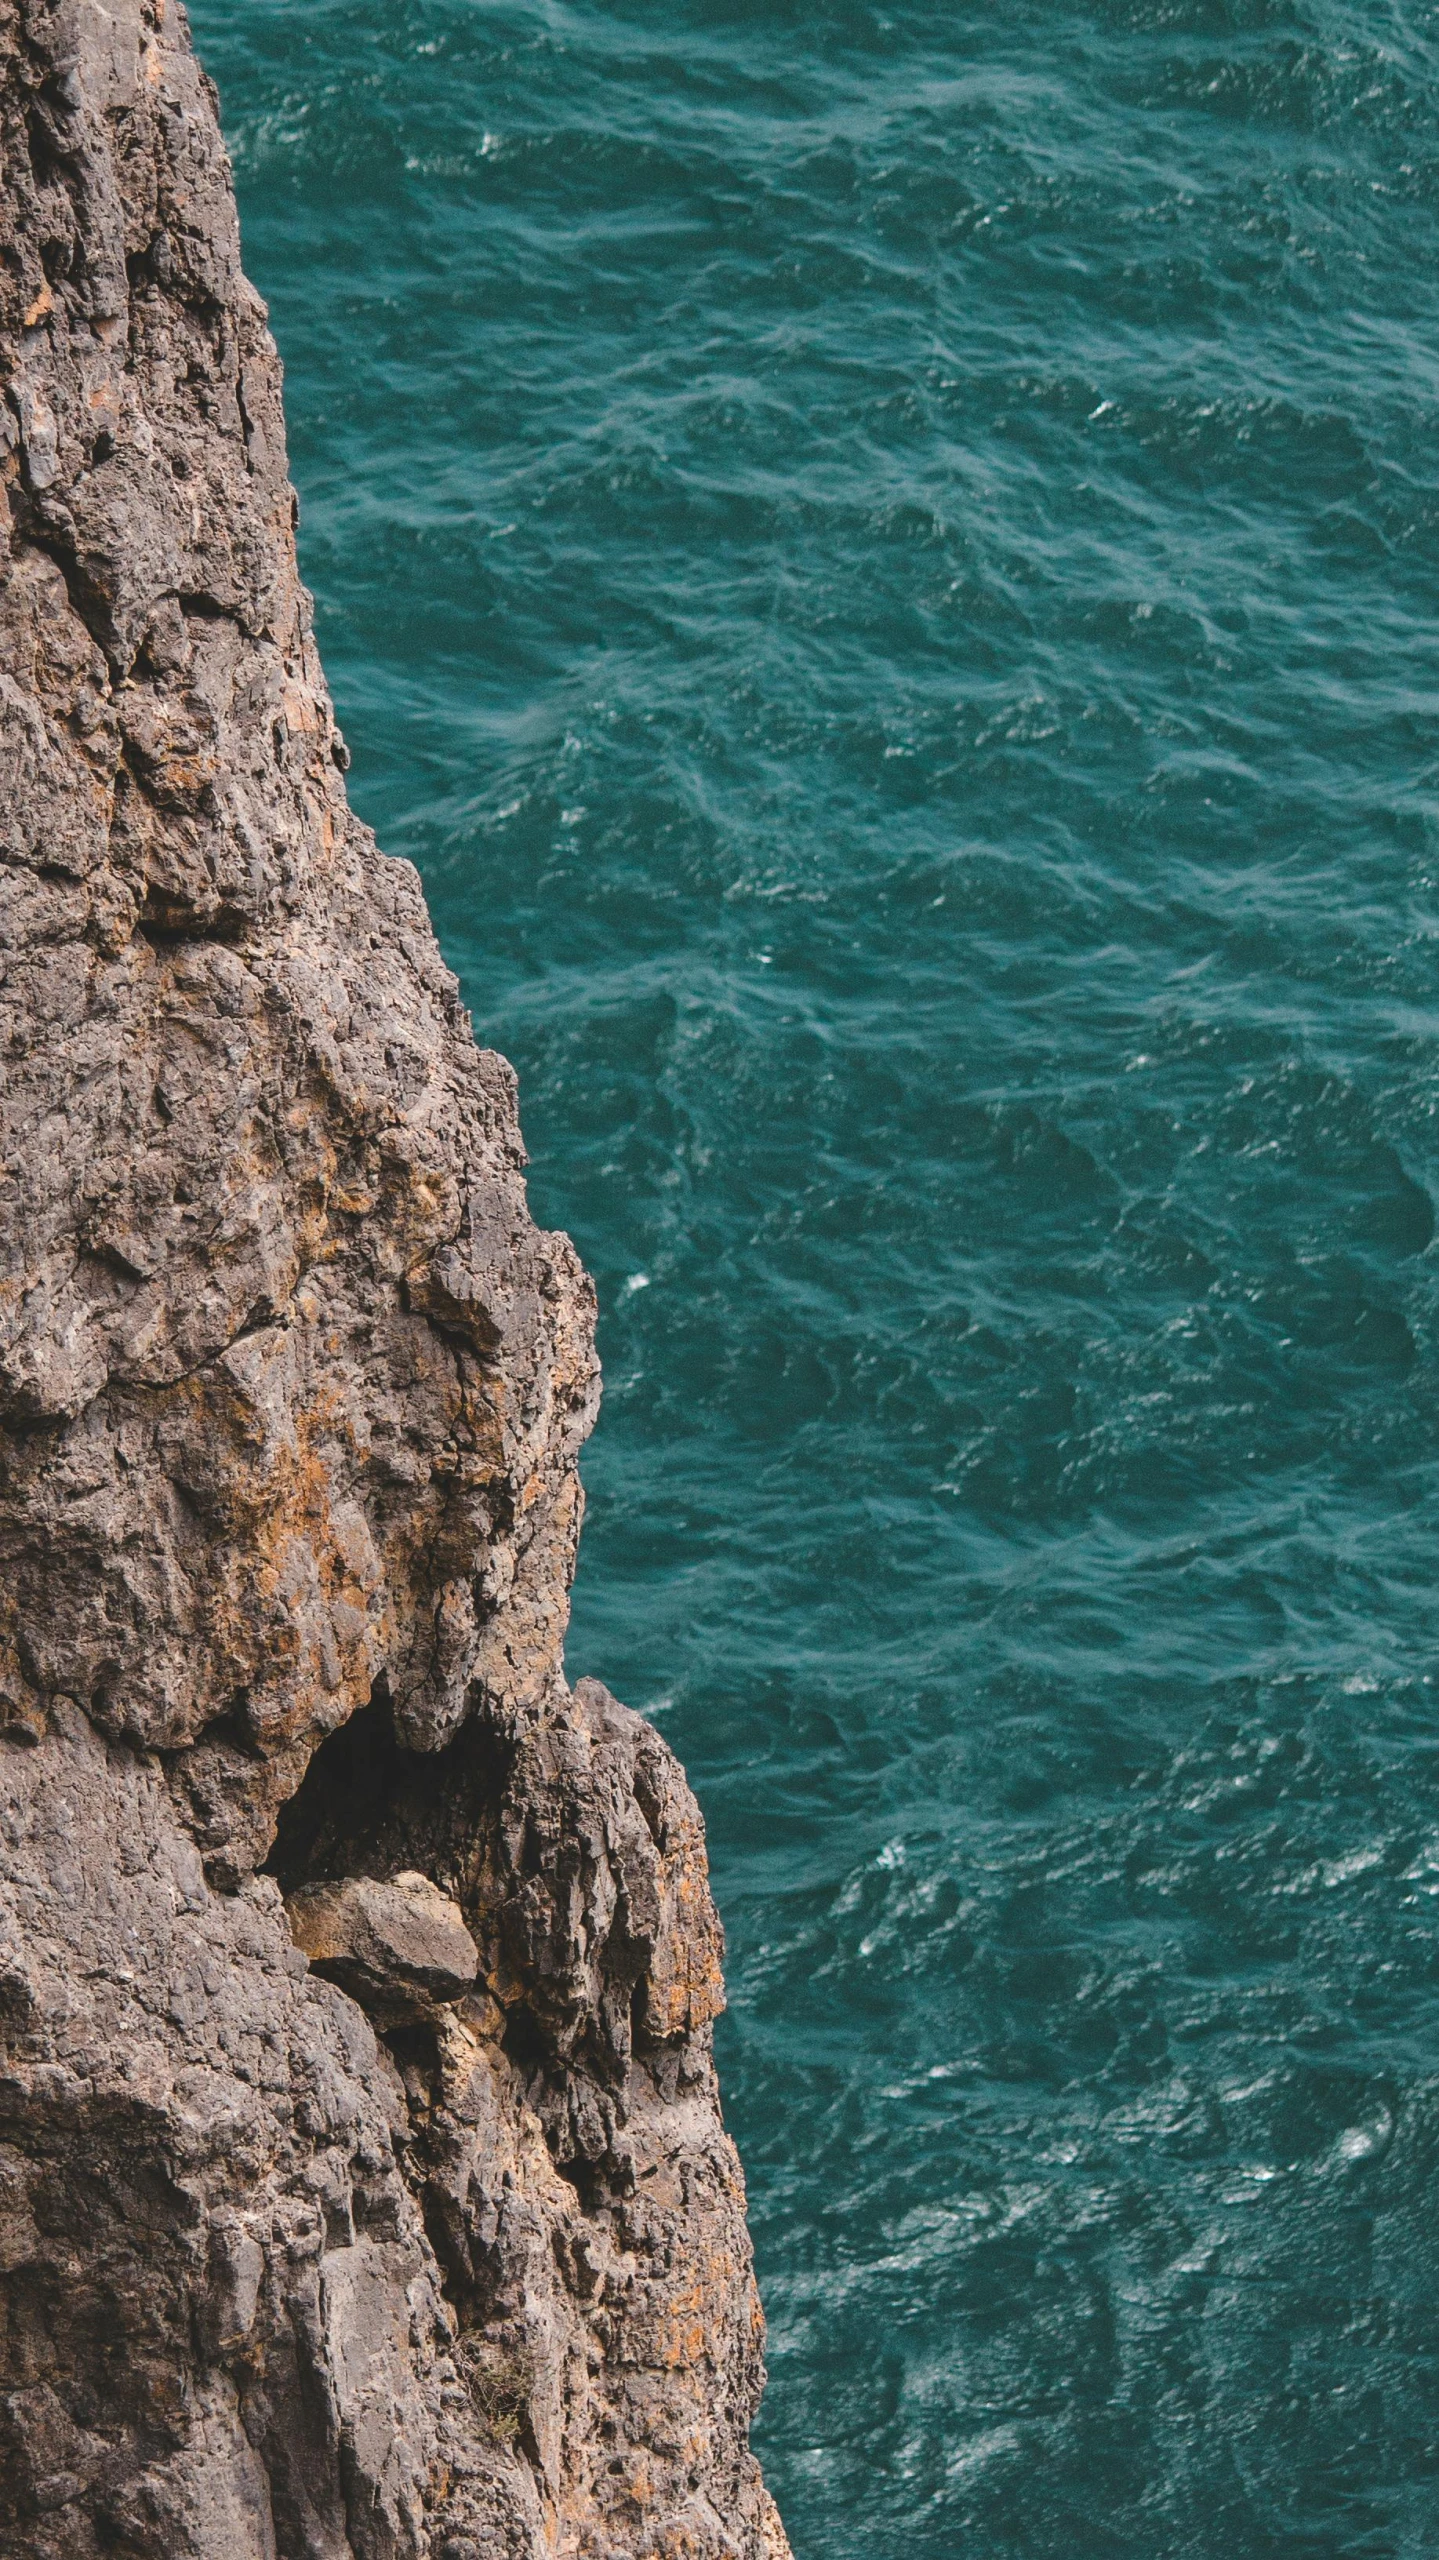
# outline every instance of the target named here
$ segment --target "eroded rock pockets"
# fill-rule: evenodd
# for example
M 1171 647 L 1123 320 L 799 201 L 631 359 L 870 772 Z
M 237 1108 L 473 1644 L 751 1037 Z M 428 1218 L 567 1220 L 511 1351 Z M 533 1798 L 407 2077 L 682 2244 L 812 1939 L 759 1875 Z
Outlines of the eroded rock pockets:
M 277 355 L 244 273 L 216 107 L 178 8 L 158 0 L 0 0 L 0 1799 L 0 2488 L 24 2555 L 328 2560 L 328 2555 L 773 2555 L 783 2544 L 747 2448 L 761 2344 L 737 2162 L 721 2128 L 709 2043 L 720 1953 L 694 1801 L 659 1738 L 592 1684 L 566 1689 L 561 1653 L 581 1506 L 576 1459 L 596 1405 L 592 1293 L 570 1245 L 529 1220 L 511 1070 L 475 1045 L 410 867 L 386 860 L 347 808 L 338 734 L 296 570 Z
M 675 2548 L 776 2550 L 772 2515 L 746 2448 L 762 2341 L 737 2164 L 715 2108 L 709 2025 L 722 2000 L 719 1928 L 709 1896 L 699 1813 L 674 1759 L 655 1732 L 594 1682 L 582 1681 L 562 1716 L 515 1737 L 479 1715 L 438 1755 L 406 1751 L 379 1701 L 326 1743 L 282 1817 L 271 1864 L 296 1938 L 364 2006 L 392 2066 L 408 2129 L 404 2168 L 458 2324 L 458 2356 L 485 2423 L 563 2479 L 574 2446 L 596 2550 L 667 2549 L 661 2518 Z
M 157 1757 L 105 1740 L 78 1707 L 59 1701 L 38 1744 L 0 1746 L 0 2295 L 4 2308 L 0 2483 L 26 2555 L 403 2553 L 782 2554 L 783 2544 L 748 2447 L 762 2344 L 737 2161 L 719 2123 L 708 2034 L 720 1986 L 698 1815 L 677 1766 L 652 1730 L 587 1681 L 556 1715 L 517 1738 L 480 1714 L 439 1755 L 404 1751 L 379 1704 L 325 1745 L 280 1832 L 273 1873 L 215 1891 Z
M 4 1566 L 0 1680 L 10 1721 L 32 1726 L 47 1696 L 71 1694 L 110 1732 L 172 1751 L 216 1735 L 193 1776 L 214 1856 L 245 1872 L 315 1739 L 385 1681 L 410 1738 L 443 1741 L 477 1687 L 510 1712 L 536 1711 L 556 1675 L 579 1504 L 575 1457 L 595 1407 L 591 1292 L 566 1239 L 538 1234 L 525 1205 L 513 1079 L 503 1061 L 476 1050 L 410 868 L 385 860 L 346 808 L 337 735 L 295 567 L 275 348 L 240 269 L 233 199 L 210 97 L 177 18 L 130 0 L 0 12 L 0 318 L 6 374 L 0 436 L 0 918 L 5 960 L 4 1184 L 0 1184 L 0 1557 Z M 269 1789 L 236 1763 L 219 1726 L 276 1769 Z

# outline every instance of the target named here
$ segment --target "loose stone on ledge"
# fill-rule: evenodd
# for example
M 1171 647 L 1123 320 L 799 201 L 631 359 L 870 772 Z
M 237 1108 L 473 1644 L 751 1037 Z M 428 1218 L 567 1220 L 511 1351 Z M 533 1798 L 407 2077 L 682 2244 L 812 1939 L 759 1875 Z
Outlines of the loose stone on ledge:
M 358 1876 L 301 1887 L 290 1896 L 286 1906 L 292 1937 L 315 1971 L 345 1989 L 383 2026 L 428 2018 L 436 2007 L 461 1998 L 473 1988 L 478 1972 L 478 1952 L 458 1907 L 425 1876 L 411 1870 L 386 1881 Z

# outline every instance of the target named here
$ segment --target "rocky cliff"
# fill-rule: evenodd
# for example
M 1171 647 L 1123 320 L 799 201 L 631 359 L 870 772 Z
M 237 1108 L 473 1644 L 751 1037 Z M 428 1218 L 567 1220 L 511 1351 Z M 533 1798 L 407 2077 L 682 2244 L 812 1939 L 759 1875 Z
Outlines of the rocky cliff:
M 565 1686 L 561 1647 L 581 1504 L 575 1462 L 597 1402 L 592 1293 L 569 1243 L 530 1222 L 511 1071 L 475 1045 L 410 869 L 383 856 L 347 809 L 339 738 L 297 577 L 276 352 L 246 278 L 214 99 L 171 0 L 0 0 L 0 919 L 4 1076 L 0 1115 L 0 2495 L 8 2551 L 36 2560 L 357 2560 L 783 2559 L 784 2538 L 747 2446 L 763 2342 L 735 2153 L 722 2131 L 709 2037 L 723 1989 L 698 1811 L 665 1744 L 594 1681 Z

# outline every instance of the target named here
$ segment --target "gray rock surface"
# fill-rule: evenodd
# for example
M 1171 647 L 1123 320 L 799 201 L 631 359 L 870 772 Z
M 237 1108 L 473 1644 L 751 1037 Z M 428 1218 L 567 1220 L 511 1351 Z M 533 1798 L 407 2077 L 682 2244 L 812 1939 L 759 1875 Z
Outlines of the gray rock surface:
M 698 1811 L 665 1744 L 594 1682 L 566 1687 L 561 1655 L 581 1501 L 575 1462 L 597 1402 L 592 1293 L 569 1243 L 530 1222 L 511 1070 L 474 1044 L 411 869 L 383 857 L 346 807 L 339 739 L 296 572 L 277 356 L 241 267 L 231 182 L 209 88 L 172 0 L 0 0 L 0 1734 L 0 2515 L 23 2560 L 500 2560 L 784 2560 L 784 2537 L 747 2446 L 763 2344 L 737 2160 L 721 2126 L 709 2032 L 723 1993 Z
M 407 1869 L 388 1879 L 360 1877 L 297 1887 L 285 1906 L 292 1937 L 315 1971 L 352 1993 L 376 2024 L 390 2026 L 433 2018 L 440 2007 L 459 2000 L 476 1985 L 479 1955 L 458 1906 L 422 1873 Z

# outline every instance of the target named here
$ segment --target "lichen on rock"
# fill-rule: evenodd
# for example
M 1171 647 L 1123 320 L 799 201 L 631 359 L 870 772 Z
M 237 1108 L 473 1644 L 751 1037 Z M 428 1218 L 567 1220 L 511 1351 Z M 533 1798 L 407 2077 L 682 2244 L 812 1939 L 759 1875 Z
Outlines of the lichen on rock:
M 241 264 L 232 188 L 211 91 L 174 0 L 0 0 L 0 1038 L 0 2503 L 24 2560 L 421 2560 L 781 2559 L 784 2538 L 747 2446 L 763 2342 L 737 2160 L 721 2126 L 709 2038 L 723 1989 L 698 1810 L 664 1742 L 592 1681 L 567 1688 L 561 1657 L 581 1503 L 576 1459 L 597 1405 L 592 1292 L 571 1245 L 529 1219 L 512 1071 L 475 1043 L 410 867 L 384 857 L 346 805 L 346 766 L 296 569 L 277 354 Z

